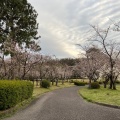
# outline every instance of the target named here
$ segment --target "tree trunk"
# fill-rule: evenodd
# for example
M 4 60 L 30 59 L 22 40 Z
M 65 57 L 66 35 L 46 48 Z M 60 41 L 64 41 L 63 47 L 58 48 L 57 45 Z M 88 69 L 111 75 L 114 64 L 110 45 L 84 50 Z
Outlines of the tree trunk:
M 89 84 L 88 88 L 91 89 L 91 79 L 89 79 Z
M 113 82 L 113 89 L 116 90 L 116 84 L 117 83 Z
M 7 75 L 6 64 L 4 59 L 4 57 L 2 61 L 4 69 L 4 74 L 3 78 L 5 79 L 6 75 Z
M 34 84 L 34 79 L 33 81 L 33 86 Z
M 25 60 L 23 68 L 23 72 L 22 79 L 24 79 L 26 74 L 26 66 L 27 64 Z
M 110 87 L 108 88 L 112 89 L 113 85 L 112 80 L 110 80 Z
M 58 86 L 58 79 L 56 79 L 56 86 Z
M 54 79 L 52 77 L 52 85 L 54 85 Z
M 38 86 L 38 80 L 36 80 L 36 86 Z
M 15 58 L 11 57 L 11 61 L 10 74 L 10 79 L 13 79 L 11 80 L 15 79 L 15 74 L 14 71 L 15 73 L 14 66 L 15 68 L 14 63 L 14 59 Z
M 21 78 L 21 69 L 20 62 L 19 60 L 18 67 L 18 76 L 20 80 Z
M 42 76 L 40 79 L 40 87 L 42 87 Z
M 64 85 L 64 78 L 62 78 L 62 85 Z
M 106 88 L 107 83 L 105 81 L 104 84 L 104 88 Z

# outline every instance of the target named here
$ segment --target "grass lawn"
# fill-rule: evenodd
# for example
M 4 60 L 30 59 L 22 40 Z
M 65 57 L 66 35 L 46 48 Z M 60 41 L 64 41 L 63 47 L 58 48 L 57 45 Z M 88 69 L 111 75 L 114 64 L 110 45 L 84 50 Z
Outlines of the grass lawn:
M 41 88 L 38 86 L 37 88 L 35 85 L 33 92 L 33 97 L 36 97 L 43 94 L 44 93 L 57 89 L 68 87 L 74 86 L 74 84 L 72 83 L 65 82 L 63 86 L 62 83 L 58 83 L 58 86 L 52 85 L 51 84 L 50 88 L 45 89 L 47 88 Z
M 120 106 L 120 85 L 117 85 L 117 90 L 111 90 L 107 88 L 103 88 L 103 87 L 102 85 L 100 89 L 95 89 L 81 88 L 79 91 L 79 92 L 83 97 L 84 98 L 88 101 L 97 102 L 107 104 Z

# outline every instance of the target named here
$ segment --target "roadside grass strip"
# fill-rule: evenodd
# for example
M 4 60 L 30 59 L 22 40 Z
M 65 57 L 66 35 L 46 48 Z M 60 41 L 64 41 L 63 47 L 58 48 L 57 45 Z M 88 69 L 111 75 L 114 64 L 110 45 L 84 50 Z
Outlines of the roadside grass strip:
M 103 87 L 102 85 L 100 89 L 89 89 L 85 87 L 80 89 L 79 92 L 80 95 L 85 99 L 90 102 L 93 102 L 106 104 L 109 105 L 107 104 L 111 105 L 120 106 L 120 85 L 117 85 L 117 90 L 112 90 L 108 88 L 103 88 Z

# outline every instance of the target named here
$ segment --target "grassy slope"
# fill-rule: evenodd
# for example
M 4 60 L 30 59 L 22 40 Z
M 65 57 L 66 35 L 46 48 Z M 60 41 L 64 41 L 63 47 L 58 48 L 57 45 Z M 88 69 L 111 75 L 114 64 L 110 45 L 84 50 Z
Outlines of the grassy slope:
M 101 88 L 99 89 L 93 89 L 83 88 L 79 90 L 79 92 L 83 97 L 89 101 L 92 101 L 102 103 L 114 105 L 120 106 L 120 85 L 117 85 L 117 90 L 111 90 L 107 88 L 106 89 L 101 86 Z

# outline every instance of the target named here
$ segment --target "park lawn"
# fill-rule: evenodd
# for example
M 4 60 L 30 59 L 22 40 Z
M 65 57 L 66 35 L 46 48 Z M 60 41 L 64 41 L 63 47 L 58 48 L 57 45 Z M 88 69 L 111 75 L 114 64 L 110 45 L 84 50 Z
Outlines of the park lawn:
M 65 82 L 62 86 L 62 83 L 58 83 L 58 86 L 52 85 L 51 84 L 50 88 L 41 88 L 38 86 L 36 87 L 35 85 L 33 92 L 33 97 L 36 97 L 45 93 L 48 92 L 58 89 L 67 87 L 71 87 L 75 85 L 73 83 Z
M 85 87 L 86 88 L 81 88 L 79 91 L 80 95 L 84 96 L 82 97 L 84 98 L 88 101 L 102 103 L 107 104 L 120 106 L 120 85 L 117 85 L 117 90 L 111 90 L 107 88 L 103 88 L 103 87 L 102 85 L 100 89 L 89 89 Z

